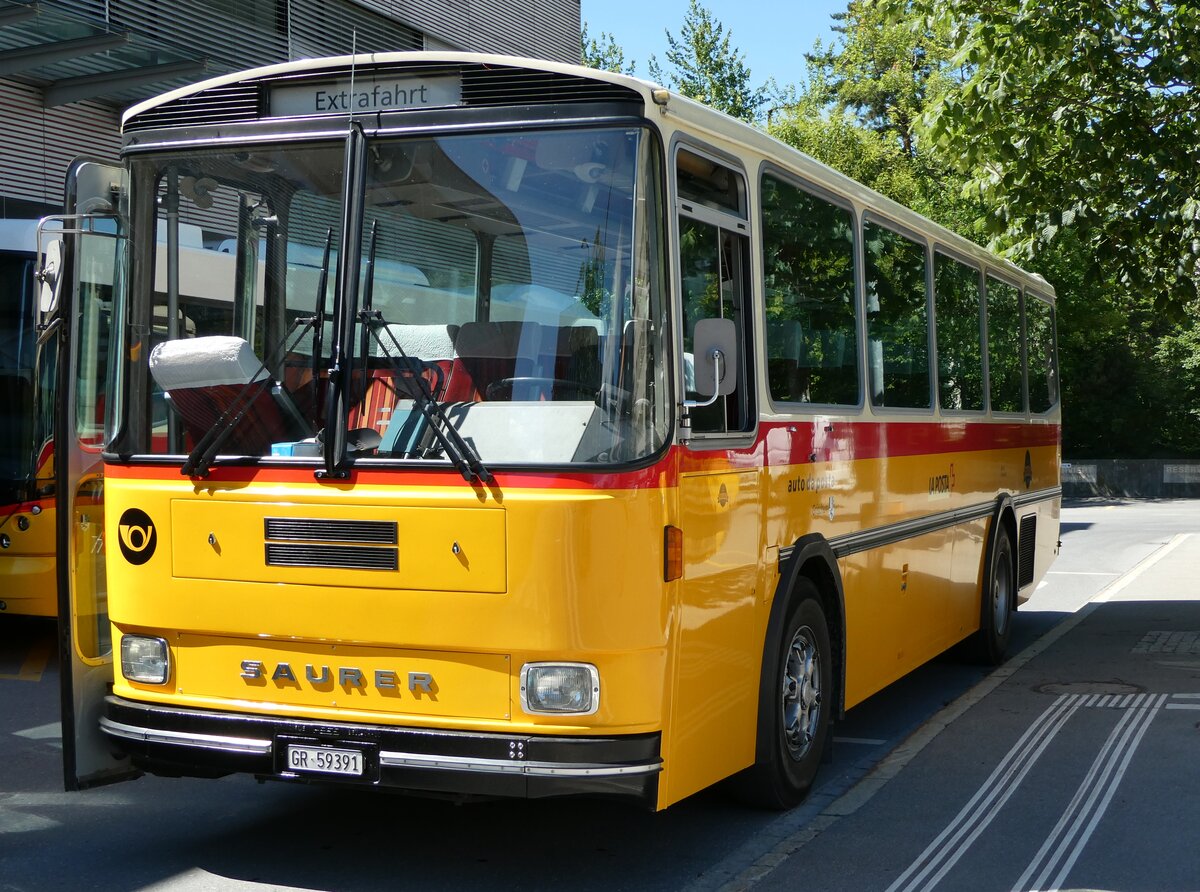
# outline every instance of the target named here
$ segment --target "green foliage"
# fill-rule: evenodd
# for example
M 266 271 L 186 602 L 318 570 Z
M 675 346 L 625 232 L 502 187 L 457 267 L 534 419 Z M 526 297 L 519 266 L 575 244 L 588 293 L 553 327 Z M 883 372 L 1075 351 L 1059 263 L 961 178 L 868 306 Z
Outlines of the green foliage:
M 750 87 L 750 69 L 746 66 L 744 55 L 731 45 L 732 34 L 697 0 L 690 0 L 679 39 L 666 30 L 668 46 L 665 56 L 670 68 L 666 76 L 653 55 L 648 63 L 650 77 L 689 97 L 748 122 L 754 121 L 766 100 L 766 87 Z
M 907 22 L 898 23 L 881 14 L 873 0 L 851 0 L 845 13 L 835 15 L 840 41 L 826 48 L 819 42 L 807 56 L 806 86 L 779 97 L 780 102 L 768 111 L 768 129 L 773 135 L 902 204 L 974 240 L 982 241 L 980 203 L 961 194 L 965 178 L 931 156 L 917 140 L 916 124 L 928 105 L 952 89 L 956 78 L 949 66 L 949 53 L 943 37 L 915 34 Z
M 1196 81 L 1200 55 L 1200 8 L 1191 3 L 1136 0 L 1062 0 L 1053 4 L 1030 0 L 916 0 L 918 16 L 910 15 L 907 0 L 882 0 L 895 16 L 925 29 L 933 26 L 951 36 L 956 62 L 968 75 L 962 88 L 927 110 L 928 131 L 942 155 L 967 175 L 967 191 L 980 194 L 993 211 L 985 220 L 994 245 L 1023 258 L 1035 258 L 1065 230 L 1072 229 L 1091 255 L 1086 271 L 1089 284 L 1114 277 L 1121 285 L 1150 297 L 1157 309 L 1178 313 L 1197 298 L 1196 276 L 1200 245 L 1200 94 Z
M 843 36 L 840 44 L 826 48 L 819 43 L 807 57 L 811 69 L 820 72 L 820 78 L 811 82 L 810 90 L 817 101 L 842 111 L 851 110 L 862 125 L 873 131 L 898 137 L 905 155 L 916 157 L 915 124 L 934 97 L 939 97 L 952 88 L 955 80 L 948 68 L 950 52 L 945 28 L 914 31 L 907 21 L 896 22 L 880 5 L 869 0 L 850 0 L 846 11 L 832 16 L 840 23 L 832 29 Z
M 603 32 L 596 38 L 590 38 L 587 23 L 583 22 L 581 30 L 581 61 L 583 65 L 596 69 L 631 75 L 635 74 L 636 62 L 632 60 L 626 64 L 624 51 L 610 32 Z
M 1044 274 L 1058 293 L 1058 342 L 1064 415 L 1064 453 L 1068 458 L 1200 456 L 1200 308 L 1194 298 L 1197 218 L 1200 213 L 1200 133 L 1194 75 L 1200 36 L 1195 7 L 1075 0 L 1052 5 L 1014 0 L 852 0 L 840 20 L 838 44 L 808 54 L 808 83 L 767 114 L 771 133 L 909 207 Z

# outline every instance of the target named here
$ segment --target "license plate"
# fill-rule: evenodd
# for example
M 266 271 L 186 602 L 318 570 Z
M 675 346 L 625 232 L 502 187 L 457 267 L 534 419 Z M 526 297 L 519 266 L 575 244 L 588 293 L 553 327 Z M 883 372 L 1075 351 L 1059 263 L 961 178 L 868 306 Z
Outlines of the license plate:
M 288 765 L 289 770 L 353 776 L 362 776 L 364 769 L 364 757 L 361 751 L 355 750 L 290 744 L 287 749 Z

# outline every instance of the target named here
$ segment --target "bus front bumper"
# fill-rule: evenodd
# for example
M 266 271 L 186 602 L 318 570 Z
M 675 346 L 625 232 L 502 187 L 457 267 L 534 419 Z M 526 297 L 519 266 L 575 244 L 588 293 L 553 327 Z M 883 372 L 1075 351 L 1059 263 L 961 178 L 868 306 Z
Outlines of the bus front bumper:
M 661 766 L 659 734 L 580 737 L 500 734 L 434 730 L 305 720 L 181 708 L 135 702 L 111 695 L 107 697 L 100 728 L 145 772 L 169 776 L 218 776 L 237 772 L 284 780 L 376 786 L 429 794 L 533 798 L 577 795 L 633 798 L 654 808 Z M 356 774 L 294 769 L 293 750 L 361 755 L 344 760 L 360 770 Z

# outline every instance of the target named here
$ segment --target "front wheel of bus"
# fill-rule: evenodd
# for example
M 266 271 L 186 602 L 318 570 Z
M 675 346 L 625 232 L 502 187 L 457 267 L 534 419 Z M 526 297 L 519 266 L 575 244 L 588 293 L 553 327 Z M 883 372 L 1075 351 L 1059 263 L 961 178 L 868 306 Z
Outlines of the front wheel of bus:
M 736 779 L 737 791 L 742 798 L 756 805 L 778 809 L 790 808 L 802 801 L 812 784 L 825 748 L 835 701 L 833 668 L 828 626 L 816 589 L 811 582 L 802 579 L 797 584 L 782 632 L 775 644 L 772 658 L 765 662 L 761 683 L 758 734 L 759 742 L 757 763 Z
M 1015 607 L 1016 591 L 1012 540 L 1007 527 L 1002 524 L 996 529 L 996 537 L 992 547 L 981 594 L 981 608 L 980 627 L 973 641 L 973 655 L 977 661 L 987 665 L 998 665 L 1004 658 L 1010 636 L 1012 613 Z

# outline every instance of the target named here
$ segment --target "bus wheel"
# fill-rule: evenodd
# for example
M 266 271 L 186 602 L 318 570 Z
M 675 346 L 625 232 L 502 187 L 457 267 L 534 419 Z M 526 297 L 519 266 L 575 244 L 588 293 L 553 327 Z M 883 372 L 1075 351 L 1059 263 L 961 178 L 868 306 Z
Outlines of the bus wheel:
M 775 645 L 774 658 L 765 662 L 761 683 L 758 728 L 758 758 L 755 765 L 735 778 L 735 788 L 741 799 L 762 807 L 785 809 L 800 803 L 811 787 L 826 745 L 835 698 L 831 648 L 827 623 L 815 586 L 805 578 L 797 582 L 783 631 Z
M 997 665 L 1003 661 L 1010 637 L 1012 612 L 1015 605 L 1016 591 L 1012 541 L 1007 527 L 1001 523 L 997 530 L 981 594 L 981 617 L 980 628 L 973 640 L 972 655 L 977 661 L 989 665 Z

